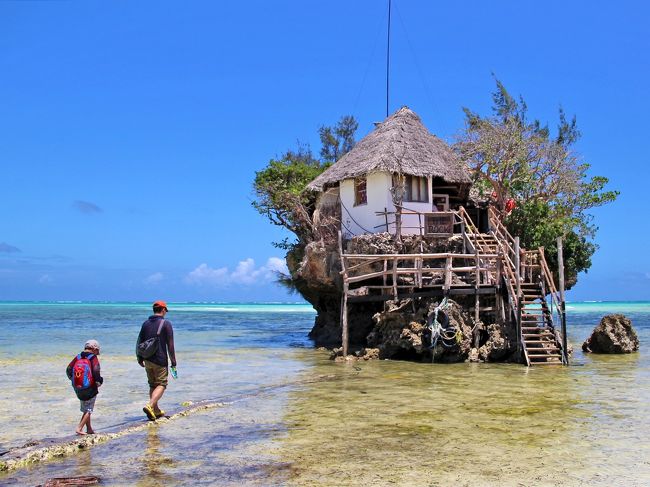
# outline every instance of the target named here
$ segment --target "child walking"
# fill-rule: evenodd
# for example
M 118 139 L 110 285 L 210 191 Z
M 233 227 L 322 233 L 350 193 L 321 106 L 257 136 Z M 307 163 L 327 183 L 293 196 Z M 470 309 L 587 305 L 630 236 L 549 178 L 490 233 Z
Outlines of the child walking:
M 98 358 L 100 351 L 100 345 L 96 340 L 92 339 L 86 342 L 84 346 L 84 350 L 72 359 L 66 370 L 66 374 L 71 381 L 76 394 L 80 401 L 80 409 L 82 413 L 81 419 L 76 429 L 76 435 L 95 434 L 91 424 L 91 415 L 94 409 L 95 402 L 98 391 L 98 387 L 102 385 L 103 381 L 100 372 L 100 364 Z M 85 426 L 85 433 L 83 430 Z

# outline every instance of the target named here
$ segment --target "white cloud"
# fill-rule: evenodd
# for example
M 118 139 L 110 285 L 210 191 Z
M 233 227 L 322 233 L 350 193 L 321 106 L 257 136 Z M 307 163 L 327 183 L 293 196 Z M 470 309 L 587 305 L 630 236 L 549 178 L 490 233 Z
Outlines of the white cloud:
M 185 282 L 191 284 L 204 285 L 202 284 L 221 285 L 228 276 L 228 269 L 224 267 L 216 269 L 210 268 L 206 263 L 202 263 L 185 277 Z
M 289 274 L 289 272 L 285 260 L 277 257 L 270 257 L 268 260 L 266 265 L 269 270 L 277 272 L 280 272 L 284 274 Z
M 159 272 L 157 272 L 150 275 L 144 279 L 144 283 L 147 284 L 157 284 L 161 282 L 164 278 L 164 277 L 163 273 Z
M 185 282 L 189 284 L 200 285 L 210 285 L 220 287 L 224 287 L 233 284 L 245 285 L 262 284 L 270 282 L 274 280 L 277 272 L 288 274 L 288 270 L 285 261 L 277 257 L 270 257 L 264 266 L 256 267 L 254 259 L 248 258 L 240 261 L 232 272 L 227 267 L 215 268 L 209 267 L 206 263 L 202 263 L 185 277 Z

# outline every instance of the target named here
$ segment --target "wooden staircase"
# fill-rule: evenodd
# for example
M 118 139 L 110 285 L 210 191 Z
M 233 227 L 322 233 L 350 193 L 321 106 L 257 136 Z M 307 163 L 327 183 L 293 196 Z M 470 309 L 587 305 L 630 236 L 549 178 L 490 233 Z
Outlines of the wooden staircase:
M 552 314 L 546 299 L 547 289 L 555 306 L 560 309 L 559 296 L 544 256 L 543 248 L 533 251 L 526 251 L 519 248 L 517 239 L 512 236 L 501 222 L 494 210 L 489 210 L 491 233 L 480 233 L 465 210 L 461 207 L 459 213 L 464 222 L 467 232 L 466 241 L 471 250 L 480 254 L 500 254 L 504 282 L 513 319 L 517 325 L 522 355 L 527 365 L 561 365 L 567 363 L 567 356 L 562 349 L 563 340 L 554 325 Z
M 520 284 L 522 293 L 521 332 L 523 350 L 529 365 L 563 365 L 563 360 L 561 346 L 561 341 L 557 335 L 543 290 L 541 283 L 525 282 Z

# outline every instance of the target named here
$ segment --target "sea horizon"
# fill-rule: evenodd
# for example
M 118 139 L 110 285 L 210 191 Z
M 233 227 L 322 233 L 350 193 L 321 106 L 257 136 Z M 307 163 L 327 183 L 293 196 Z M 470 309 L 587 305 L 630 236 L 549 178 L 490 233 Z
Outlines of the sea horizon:
M 152 302 L 141 300 L 0 300 L 0 305 L 7 304 L 112 304 L 145 305 L 150 306 Z M 195 305 L 298 305 L 313 306 L 305 301 L 219 301 L 196 301 L 192 300 L 184 301 L 171 301 L 167 300 L 168 304 Z M 650 304 L 650 299 L 646 300 L 579 300 L 575 301 L 567 300 L 566 304 L 589 304 L 612 303 L 618 303 L 635 304 L 646 303 Z

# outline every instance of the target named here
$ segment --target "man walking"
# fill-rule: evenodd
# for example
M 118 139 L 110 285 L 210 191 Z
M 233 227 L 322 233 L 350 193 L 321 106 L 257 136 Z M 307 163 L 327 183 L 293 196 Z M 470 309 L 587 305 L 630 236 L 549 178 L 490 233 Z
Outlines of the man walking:
M 142 408 L 150 421 L 165 416 L 165 412 L 161 410 L 158 404 L 166 389 L 168 382 L 168 354 L 171 365 L 171 374 L 176 379 L 176 362 L 172 323 L 165 319 L 168 309 L 165 301 L 155 301 L 153 305 L 153 314 L 143 324 L 137 341 L 136 352 L 139 365 L 145 368 L 149 385 L 149 392 L 150 402 Z

